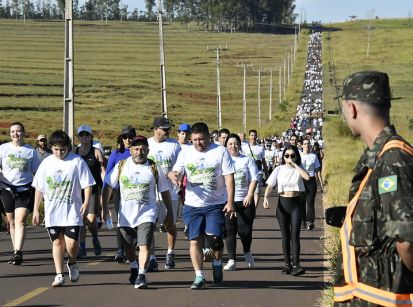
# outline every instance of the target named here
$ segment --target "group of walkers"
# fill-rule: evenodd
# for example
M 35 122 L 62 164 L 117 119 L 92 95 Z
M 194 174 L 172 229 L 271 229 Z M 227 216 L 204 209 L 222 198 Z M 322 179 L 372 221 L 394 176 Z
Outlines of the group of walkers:
M 52 283 L 55 287 L 64 285 L 64 255 L 67 250 L 67 266 L 70 280 L 75 283 L 79 278 L 77 259 L 86 256 L 86 226 L 92 236 L 94 255 L 101 255 L 101 246 L 98 235 L 98 219 L 102 222 L 112 220 L 108 202 L 113 201 L 117 219 L 117 247 L 115 262 L 129 262 L 130 270 L 129 282 L 137 288 L 147 288 L 146 273 L 159 270 L 155 252 L 154 232 L 157 226 L 165 228 L 167 239 L 165 270 L 175 269 L 175 245 L 177 237 L 176 221 L 181 212 L 185 227 L 185 234 L 190 243 L 189 254 L 196 275 L 190 289 L 201 289 L 206 285 L 202 262 L 212 255 L 213 283 L 220 283 L 223 279 L 223 271 L 235 271 L 237 266 L 236 248 L 238 235 L 241 240 L 246 265 L 251 268 L 256 265 L 251 249 L 253 237 L 253 226 L 262 186 L 267 185 L 263 206 L 269 208 L 268 197 L 273 187 L 278 186 L 279 199 L 277 209 L 277 218 L 282 232 L 285 263 L 282 273 L 297 276 L 305 273 L 299 262 L 300 247 L 299 238 L 301 226 L 311 231 L 314 227 L 314 200 L 317 187 L 316 176 L 322 188 L 320 159 L 310 151 L 310 143 L 315 140 L 310 132 L 303 138 L 290 130 L 281 138 L 272 138 L 271 143 L 259 142 L 257 130 L 248 131 L 248 141 L 244 132 L 235 134 L 224 128 L 211 133 L 206 123 L 181 124 L 178 129 L 178 141 L 170 137 L 171 121 L 164 117 L 156 117 L 153 122 L 153 137 L 147 138 L 138 134 L 133 126 L 123 127 L 117 139 L 117 147 L 110 155 L 106 163 L 101 144 L 93 139 L 92 127 L 83 124 L 77 129 L 78 146 L 73 149 L 69 136 L 61 130 L 54 131 L 47 140 L 45 135 L 38 135 L 36 150 L 24 142 L 25 128 L 21 122 L 10 124 L 10 142 L 0 146 L 0 172 L 1 198 L 9 223 L 14 253 L 9 263 L 19 266 L 23 261 L 23 247 L 25 235 L 25 224 L 29 213 L 33 211 L 32 223 L 37 225 L 43 222 L 51 239 L 56 275 Z M 229 260 L 223 266 L 224 240 Z M 44 222 L 40 218 L 40 209 L 44 201 Z M 305 199 L 307 197 L 307 210 L 303 210 Z M 137 248 L 139 252 L 138 263 L 136 259 Z M 292 261 L 290 255 L 292 245 Z

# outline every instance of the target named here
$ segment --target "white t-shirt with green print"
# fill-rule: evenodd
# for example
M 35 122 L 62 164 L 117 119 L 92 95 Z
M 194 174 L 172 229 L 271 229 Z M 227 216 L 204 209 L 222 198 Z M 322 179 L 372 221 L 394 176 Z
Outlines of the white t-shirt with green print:
M 148 139 L 149 151 L 148 158 L 154 161 L 162 170 L 166 177 L 169 171 L 171 171 L 173 166 L 176 162 L 178 155 L 181 150 L 181 145 L 175 140 L 169 138 L 162 142 L 158 143 L 152 137 Z M 169 189 L 171 196 L 172 200 L 179 200 L 178 189 L 173 185 L 171 181 L 167 178 Z M 161 199 L 160 195 L 157 193 L 157 200 Z
M 40 162 L 38 155 L 35 149 L 29 145 L 26 144 L 22 146 L 16 146 L 10 142 L 0 145 L 0 164 L 1 168 L 0 179 L 0 187 L 2 186 L 1 181 L 8 185 L 19 186 L 29 185 L 33 180 L 33 175 L 38 169 Z M 27 187 L 16 188 L 18 192 L 29 189 Z
M 132 157 L 129 157 L 121 168 L 121 172 L 119 177 L 119 161 L 114 167 L 110 173 L 105 178 L 105 183 L 114 188 L 120 188 L 120 193 L 121 197 L 118 218 L 118 227 L 129 227 L 134 228 L 143 223 L 150 222 L 155 224 L 158 214 L 156 200 L 156 181 L 148 161 L 144 164 L 137 164 L 133 162 Z M 169 189 L 166 178 L 159 166 L 157 166 L 158 170 L 158 182 L 157 186 L 159 192 L 163 192 Z
M 200 152 L 193 146 L 187 150 L 181 151 L 175 164 L 173 170 L 181 173 L 185 172 L 187 176 L 187 181 L 185 199 L 185 204 L 194 207 L 203 207 L 211 205 L 225 204 L 227 200 L 226 186 L 224 176 L 236 172 L 229 153 L 225 147 L 211 143 L 207 150 Z
M 254 180 L 257 181 L 259 172 L 257 167 L 254 161 L 249 157 L 241 154 L 238 156 L 231 156 L 232 161 L 234 162 L 235 170 L 234 178 L 235 184 L 235 192 L 234 201 L 238 202 L 244 200 L 248 193 L 250 183 Z
M 58 226 L 62 227 L 67 226 L 79 226 L 83 225 L 83 218 L 80 211 L 83 202 L 81 192 L 84 189 L 95 184 L 95 180 L 86 163 L 81 157 L 73 153 L 69 153 L 63 160 L 51 155 L 45 158 L 40 165 L 33 180 L 32 186 L 43 193 L 44 204 L 45 208 L 45 227 L 51 227 Z

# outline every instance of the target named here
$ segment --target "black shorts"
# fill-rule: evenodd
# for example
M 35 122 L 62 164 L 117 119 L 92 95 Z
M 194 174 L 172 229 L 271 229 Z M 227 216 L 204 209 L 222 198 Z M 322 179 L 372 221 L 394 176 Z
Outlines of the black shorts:
M 120 227 L 120 232 L 122 236 L 125 243 L 130 246 L 151 246 L 153 241 L 155 225 L 154 223 L 147 222 L 141 224 L 134 228 L 128 227 Z
M 34 188 L 29 188 L 29 189 L 21 192 L 13 193 L 8 190 L 4 189 L 1 192 L 1 200 L 3 204 L 6 213 L 14 213 L 16 208 L 25 208 L 32 212 L 34 205 Z
M 76 241 L 80 240 L 79 239 L 79 236 L 80 226 L 55 226 L 53 227 L 48 227 L 47 229 L 51 242 L 59 238 L 60 234 L 62 234 L 67 237 Z

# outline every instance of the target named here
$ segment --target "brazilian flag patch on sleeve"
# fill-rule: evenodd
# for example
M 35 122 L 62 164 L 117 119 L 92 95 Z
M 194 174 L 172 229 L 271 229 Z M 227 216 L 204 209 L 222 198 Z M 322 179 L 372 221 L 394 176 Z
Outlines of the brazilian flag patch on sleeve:
M 397 191 L 397 175 L 394 175 L 390 176 L 379 178 L 378 184 L 379 188 L 379 194 L 383 194 L 385 193 Z

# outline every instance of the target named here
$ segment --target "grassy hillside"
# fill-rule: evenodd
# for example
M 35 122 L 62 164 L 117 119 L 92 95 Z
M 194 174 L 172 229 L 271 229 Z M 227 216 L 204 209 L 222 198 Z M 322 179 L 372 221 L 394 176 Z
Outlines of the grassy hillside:
M 412 54 L 413 46 L 413 27 L 409 25 L 407 20 L 373 20 L 371 24 L 371 30 L 369 56 L 367 56 L 368 27 L 369 21 L 352 22 L 332 25 L 342 30 L 323 34 L 324 43 L 324 101 L 327 110 L 337 110 L 338 106 L 332 79 L 332 64 L 329 47 L 331 48 L 336 71 L 337 83 L 341 90 L 343 80 L 346 75 L 363 70 L 377 70 L 384 71 L 389 74 L 393 97 L 391 113 L 391 119 L 397 131 L 409 141 L 413 143 L 413 109 L 412 105 L 413 95 L 413 58 Z M 348 191 L 353 174 L 352 170 L 365 147 L 360 140 L 354 140 L 340 117 L 327 117 L 325 126 L 324 135 L 327 147 L 326 152 L 324 175 L 328 183 L 328 189 L 325 198 L 325 206 L 341 205 L 347 203 Z M 327 233 L 328 239 L 326 244 L 330 253 L 331 264 L 335 266 L 335 257 L 337 253 L 337 234 L 334 230 Z M 332 291 L 328 290 L 322 301 L 322 306 L 330 306 L 332 302 Z
M 141 133 L 149 135 L 153 117 L 161 113 L 159 65 L 159 48 L 158 25 L 154 23 L 113 22 L 108 24 L 97 22 L 76 22 L 74 23 L 75 65 L 75 125 L 90 124 L 105 144 L 114 145 L 114 138 L 123 124 L 129 123 L 135 125 Z M 229 47 L 221 53 L 221 82 L 223 126 L 235 131 L 242 130 L 242 69 L 236 64 L 243 62 L 259 67 L 274 69 L 273 86 L 273 101 L 278 103 L 278 68 L 290 50 L 293 42 L 293 35 L 209 33 L 198 29 L 194 26 L 187 28 L 178 24 L 166 24 L 164 28 L 168 105 L 168 115 L 175 123 L 205 121 L 213 128 L 217 127 L 216 110 L 216 71 L 214 47 Z M 1 127 L 7 127 L 10 122 L 18 120 L 26 124 L 29 136 L 33 137 L 39 133 L 48 133 L 62 126 L 64 22 L 29 22 L 25 24 L 11 20 L 0 20 L 0 91 Z M 257 128 L 257 73 L 250 67 L 247 73 L 248 129 Z M 262 125 L 266 127 L 269 107 L 269 73 L 264 71 L 261 83 Z M 1 139 L 7 139 L 7 129 L 1 129 Z

